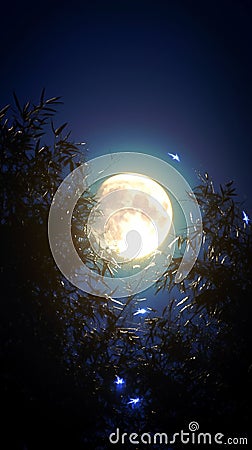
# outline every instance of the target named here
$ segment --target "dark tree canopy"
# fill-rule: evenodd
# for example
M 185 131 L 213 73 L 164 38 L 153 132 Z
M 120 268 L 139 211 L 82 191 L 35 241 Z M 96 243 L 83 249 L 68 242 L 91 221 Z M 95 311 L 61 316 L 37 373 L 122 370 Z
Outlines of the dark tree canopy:
M 216 190 L 212 181 L 206 173 L 194 191 L 202 212 L 204 233 L 201 253 L 189 276 L 177 287 L 173 279 L 182 257 L 177 255 L 156 285 L 157 292 L 163 290 L 168 304 L 160 314 L 153 310 L 151 315 L 130 327 L 134 296 L 116 302 L 111 298 L 100 298 L 83 293 L 66 281 L 56 266 L 50 252 L 47 234 L 48 212 L 53 195 L 66 174 L 83 162 L 83 154 L 73 142 L 65 124 L 56 127 L 56 110 L 61 98 L 46 99 L 43 90 L 39 102 L 21 105 L 14 95 L 14 107 L 7 106 L 0 111 L 1 203 L 1 286 L 2 290 L 1 337 L 1 380 L 5 428 L 10 448 L 34 450 L 46 448 L 92 449 L 109 449 L 108 436 L 117 427 L 128 431 L 174 432 L 184 427 L 192 420 L 198 421 L 204 429 L 245 435 L 249 429 L 249 404 L 248 397 L 251 375 L 251 354 L 249 346 L 252 290 L 252 245 L 251 226 L 242 222 L 242 206 L 235 199 L 235 189 L 230 182 Z M 71 226 L 76 241 L 83 236 L 83 221 L 93 203 L 92 196 L 86 195 L 80 201 Z M 94 261 L 94 256 L 83 240 L 82 256 L 99 271 L 112 270 L 106 261 Z M 141 407 L 132 409 L 126 401 L 134 394 L 142 398 Z M 117 390 L 114 381 L 118 373 L 128 381 L 122 392 Z

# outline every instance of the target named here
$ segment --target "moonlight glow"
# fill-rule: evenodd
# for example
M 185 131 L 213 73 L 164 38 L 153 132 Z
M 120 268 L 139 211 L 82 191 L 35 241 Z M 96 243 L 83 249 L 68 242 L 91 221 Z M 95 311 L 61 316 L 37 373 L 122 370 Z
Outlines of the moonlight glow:
M 184 232 L 190 245 L 187 246 L 175 275 L 175 283 L 180 283 L 188 274 L 197 260 L 202 240 L 202 223 L 200 210 L 195 196 L 189 185 L 179 172 L 167 162 L 147 154 L 131 152 L 120 152 L 100 156 L 80 165 L 65 178 L 54 195 L 48 218 L 48 234 L 51 251 L 58 267 L 66 278 L 76 287 L 94 296 L 120 298 L 143 292 L 151 286 L 162 276 L 172 260 L 177 241 L 170 199 L 166 192 L 170 193 L 181 209 L 186 223 Z M 88 212 L 88 220 L 83 222 L 83 229 L 87 242 L 88 250 L 98 270 L 94 270 L 82 260 L 73 243 L 72 230 L 72 219 L 75 206 L 77 202 L 85 192 L 97 196 L 96 201 Z
M 116 260 L 122 262 L 134 259 L 139 259 L 151 254 L 162 244 L 168 233 L 171 225 L 172 217 L 172 208 L 170 200 L 166 192 L 161 185 L 147 176 L 131 173 L 125 173 L 116 175 L 109 178 L 101 184 L 96 196 L 98 202 L 97 209 L 97 214 L 93 215 L 92 226 L 92 231 L 95 242 L 101 248 L 112 254 Z

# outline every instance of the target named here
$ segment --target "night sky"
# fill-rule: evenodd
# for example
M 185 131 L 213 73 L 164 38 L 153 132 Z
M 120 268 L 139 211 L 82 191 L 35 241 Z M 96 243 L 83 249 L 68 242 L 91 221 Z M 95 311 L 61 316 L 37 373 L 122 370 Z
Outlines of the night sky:
M 7 2 L 1 9 L 0 29 L 1 49 L 0 97 L 2 106 L 12 101 L 12 90 L 16 92 L 21 101 L 31 99 L 36 102 L 44 86 L 48 97 L 61 95 L 64 102 L 56 119 L 59 124 L 67 120 L 74 141 L 87 141 L 89 150 L 88 158 L 114 151 L 138 151 L 148 153 L 169 160 L 167 152 L 179 153 L 181 160 L 179 170 L 193 187 L 197 184 L 196 171 L 208 171 L 217 184 L 234 180 L 241 200 L 250 214 L 252 209 L 250 177 L 252 138 L 252 60 L 251 56 L 252 40 L 252 5 L 249 0 L 231 1 L 123 1 L 93 1 Z
M 165 160 L 175 167 L 193 188 L 201 182 L 196 174 L 208 172 L 218 189 L 219 185 L 233 180 L 242 206 L 252 220 L 251 172 L 252 150 L 252 0 L 165 0 L 77 0 L 5 1 L 0 7 L 0 108 L 13 101 L 13 90 L 22 103 L 30 100 L 35 103 L 39 100 L 42 89 L 46 89 L 46 98 L 61 96 L 63 102 L 55 119 L 55 128 L 67 121 L 73 142 L 86 142 L 88 151 L 85 155 L 89 159 L 112 152 L 143 152 Z M 19 345 L 18 330 L 9 341 L 13 347 L 10 376 L 15 372 L 14 381 L 24 378 L 26 387 L 31 379 L 26 375 L 33 366 L 33 345 L 36 351 L 35 363 L 39 360 L 36 376 L 43 381 L 43 355 L 37 354 L 36 339 L 29 344 L 27 353 L 29 360 L 27 367 L 19 349 L 26 349 L 26 334 Z M 232 386 L 241 386 L 241 398 L 238 402 L 237 417 L 247 397 L 247 375 L 243 373 L 247 356 L 245 349 L 241 365 L 236 362 L 227 367 L 230 391 L 223 388 L 223 396 L 230 394 L 228 404 L 232 410 L 234 400 Z M 148 291 L 145 306 L 162 310 L 170 297 L 166 290 L 156 295 L 162 302 L 153 301 L 156 287 L 152 286 Z M 27 309 L 21 309 L 18 296 L 14 303 L 18 305 L 14 321 L 21 327 Z M 23 413 L 20 406 L 21 414 L 11 410 L 14 415 L 12 434 L 15 439 L 16 427 Z M 240 327 L 248 322 L 243 317 L 250 312 L 240 306 Z M 37 431 L 25 423 L 26 439 Z M 7 312 L 12 314 L 8 285 L 6 298 Z M 179 154 L 181 162 L 172 161 L 167 152 Z M 213 354 L 224 361 L 230 361 L 221 350 Z M 144 319 L 137 315 L 132 318 L 132 325 Z M 249 305 L 242 290 L 241 305 Z M 18 404 L 14 385 L 12 405 Z M 29 276 L 24 278 L 25 289 L 29 290 Z M 21 243 L 20 248 L 28 252 L 28 245 Z M 243 339 L 234 348 L 244 348 Z M 45 382 L 38 381 L 38 392 L 43 383 L 42 396 Z M 24 417 L 32 417 L 32 407 Z M 11 252 L 9 261 L 16 267 Z M 27 392 L 33 392 L 33 381 Z M 65 394 L 65 408 L 69 402 Z M 235 423 L 228 426 L 235 430 Z M 15 370 L 22 366 L 24 371 Z M 246 329 L 243 335 L 247 341 Z M 217 360 L 216 367 L 222 367 Z M 84 409 L 83 418 L 88 414 Z

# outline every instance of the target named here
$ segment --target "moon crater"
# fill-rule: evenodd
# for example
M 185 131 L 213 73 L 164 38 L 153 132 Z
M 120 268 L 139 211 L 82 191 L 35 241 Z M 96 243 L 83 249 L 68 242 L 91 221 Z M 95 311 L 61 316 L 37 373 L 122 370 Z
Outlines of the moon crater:
M 168 195 L 162 186 L 151 178 L 143 175 L 132 173 L 125 173 L 112 176 L 103 182 L 96 193 L 96 199 L 97 203 L 90 215 L 88 223 L 89 227 L 89 240 L 94 250 L 100 255 L 109 259 L 112 258 L 118 262 L 126 262 L 143 258 L 152 254 L 162 245 L 170 230 L 173 215 L 171 202 Z

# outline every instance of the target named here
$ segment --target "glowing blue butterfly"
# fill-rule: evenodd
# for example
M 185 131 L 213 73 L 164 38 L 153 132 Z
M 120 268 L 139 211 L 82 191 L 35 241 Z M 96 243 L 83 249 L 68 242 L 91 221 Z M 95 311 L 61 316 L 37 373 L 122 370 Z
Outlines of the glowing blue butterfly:
M 144 308 L 138 308 L 138 310 L 132 315 L 139 315 L 139 314 L 143 315 L 149 312 Z
M 125 380 L 124 379 L 119 377 L 119 376 L 116 375 L 115 385 L 116 384 L 119 386 L 123 385 L 124 383 L 125 385 Z
M 167 153 L 172 159 L 178 162 L 180 162 L 180 158 L 178 154 L 177 153 L 175 154 L 171 153 Z
M 139 404 L 140 400 L 138 396 L 137 398 L 130 398 L 130 402 L 129 400 L 128 404 L 132 404 L 132 406 L 135 406 L 138 402 Z
M 242 211 L 243 215 L 243 220 L 246 225 L 248 225 L 250 221 L 250 219 L 248 215 L 247 215 L 245 211 Z

